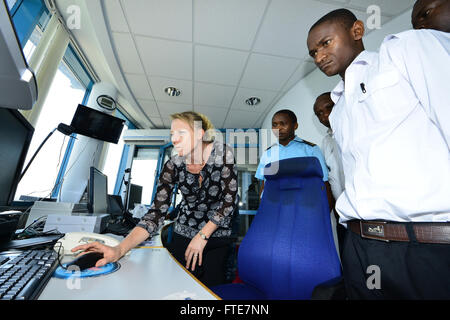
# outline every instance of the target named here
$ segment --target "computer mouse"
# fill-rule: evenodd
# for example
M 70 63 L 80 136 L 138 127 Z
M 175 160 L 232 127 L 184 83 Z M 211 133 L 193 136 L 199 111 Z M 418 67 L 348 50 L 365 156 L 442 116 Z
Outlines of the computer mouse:
M 82 255 L 72 261 L 68 263 L 67 262 L 66 268 L 68 268 L 71 266 L 76 266 L 82 271 L 89 268 L 95 267 L 97 261 L 103 258 L 103 253 L 99 252 L 89 252 L 87 253 Z

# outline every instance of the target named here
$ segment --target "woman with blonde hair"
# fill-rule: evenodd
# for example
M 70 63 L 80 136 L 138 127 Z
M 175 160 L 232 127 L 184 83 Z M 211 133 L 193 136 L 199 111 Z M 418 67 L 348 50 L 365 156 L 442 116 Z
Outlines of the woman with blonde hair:
M 96 263 L 98 267 L 118 260 L 130 250 L 159 230 L 162 226 L 171 203 L 172 194 L 176 183 L 183 196 L 178 217 L 174 225 L 174 237 L 168 249 L 177 260 L 191 270 L 194 275 L 207 286 L 211 287 L 223 283 L 225 279 L 225 262 L 229 246 L 231 242 L 231 221 L 237 206 L 237 172 L 231 148 L 219 141 L 214 141 L 214 128 L 207 117 L 198 113 L 190 111 L 171 115 L 171 140 L 177 153 L 166 162 L 160 175 L 154 200 L 149 210 L 125 239 L 117 247 L 109 247 L 97 242 L 77 247 L 72 250 L 98 251 L 103 253 L 104 257 Z

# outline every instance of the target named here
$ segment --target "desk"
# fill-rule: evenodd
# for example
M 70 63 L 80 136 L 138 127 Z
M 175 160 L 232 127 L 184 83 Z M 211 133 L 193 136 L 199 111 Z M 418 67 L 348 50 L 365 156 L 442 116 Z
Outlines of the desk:
M 215 300 L 219 298 L 193 276 L 173 258 L 167 249 L 162 246 L 161 235 L 162 231 L 152 239 L 153 247 L 139 247 L 131 250 L 129 254 L 123 257 L 118 261 L 121 267 L 116 272 L 103 276 L 78 279 L 67 279 L 51 278 L 39 297 L 39 300 L 155 300 L 165 299 L 174 300 L 189 298 L 195 300 Z M 75 259 L 70 256 L 63 258 L 62 264 Z M 171 223 L 166 223 L 164 229 Z
M 131 250 L 130 254 L 119 260 L 121 266 L 119 270 L 111 274 L 98 277 L 75 279 L 65 279 L 51 278 L 39 297 L 40 300 L 135 300 L 184 299 L 188 297 L 194 300 L 214 300 L 219 298 L 190 275 L 170 254 L 167 249 L 159 247 L 144 247 Z M 63 258 L 68 261 L 72 259 Z

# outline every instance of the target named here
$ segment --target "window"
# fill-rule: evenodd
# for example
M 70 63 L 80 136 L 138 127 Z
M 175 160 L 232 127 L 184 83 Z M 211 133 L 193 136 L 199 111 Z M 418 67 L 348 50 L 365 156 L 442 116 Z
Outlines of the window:
M 113 194 L 115 189 L 116 181 L 119 171 L 120 163 L 122 156 L 123 151 L 124 153 L 124 144 L 123 137 L 124 133 L 129 127 L 125 124 L 121 135 L 119 140 L 117 144 L 108 143 L 108 149 L 105 158 L 106 159 L 104 167 L 102 171 L 108 178 L 108 194 Z
M 146 204 L 150 204 L 152 199 L 153 189 L 154 188 L 156 171 L 160 152 L 160 148 L 138 148 L 135 156 L 133 160 L 131 172 L 131 183 L 134 184 L 139 185 L 143 187 L 141 203 Z
M 30 159 L 46 136 L 61 123 L 70 124 L 74 113 L 79 103 L 81 103 L 85 94 L 86 88 L 77 78 L 68 66 L 65 61 L 62 61 L 54 78 L 48 95 L 44 103 L 42 111 L 35 128 L 35 131 L 25 163 L 27 164 Z M 21 195 L 35 197 L 50 197 L 52 193 L 58 174 L 69 138 L 56 130 L 37 155 L 18 187 L 16 194 L 15 200 L 19 200 Z M 28 198 L 21 198 L 25 200 Z
M 51 17 L 43 1 L 44 0 L 7 0 L 7 5 L 18 36 L 19 41 L 24 49 L 24 53 L 28 61 L 33 51 L 37 45 Z

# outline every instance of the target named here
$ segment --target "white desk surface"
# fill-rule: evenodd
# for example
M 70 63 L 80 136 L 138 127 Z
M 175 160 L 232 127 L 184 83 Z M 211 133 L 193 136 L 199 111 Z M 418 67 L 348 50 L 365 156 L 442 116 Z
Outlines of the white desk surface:
M 151 246 L 140 247 L 131 250 L 130 254 L 119 259 L 120 269 L 113 273 L 104 276 L 76 279 L 61 279 L 52 277 L 40 295 L 38 300 L 162 300 L 182 300 L 188 298 L 194 300 L 214 300 L 221 299 L 189 273 L 162 245 L 160 233 L 149 242 Z M 74 260 L 73 256 L 63 257 L 62 264 Z M 114 236 L 120 240 L 124 237 Z
M 67 279 L 51 278 L 39 297 L 39 300 L 158 300 L 163 299 L 176 300 L 189 298 L 193 300 L 215 300 L 219 298 L 185 270 L 170 254 L 167 249 L 159 247 L 144 247 L 133 249 L 129 255 L 122 258 L 119 262 L 121 266 L 116 272 L 103 276 L 87 278 Z M 70 259 L 64 258 L 63 262 Z

